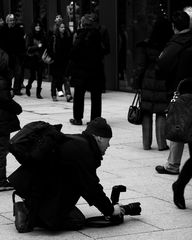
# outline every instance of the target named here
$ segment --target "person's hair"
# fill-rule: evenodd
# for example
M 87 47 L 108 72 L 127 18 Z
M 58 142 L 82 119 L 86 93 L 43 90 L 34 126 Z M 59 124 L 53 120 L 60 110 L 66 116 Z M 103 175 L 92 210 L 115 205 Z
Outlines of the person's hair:
M 38 24 L 39 25 L 41 30 L 43 29 L 43 26 L 41 21 L 40 20 L 36 20 L 32 23 L 31 27 L 32 31 L 35 31 L 35 28 Z
M 59 29 L 62 23 L 66 28 L 66 25 L 64 21 L 65 20 L 60 20 L 62 21 L 59 21 L 56 27 L 55 32 L 56 35 L 59 35 L 60 33 Z
M 192 6 L 188 6 L 183 9 L 190 17 L 190 28 L 192 28 Z
M 84 14 L 86 15 L 82 16 L 80 22 L 81 20 L 81 24 L 83 28 L 94 28 L 95 26 L 95 19 L 96 15 L 94 14 Z
M 11 20 L 15 20 L 15 18 L 14 14 L 8 14 L 6 17 L 6 23 L 7 23 Z
M 184 11 L 177 11 L 173 13 L 172 18 L 172 22 L 175 28 L 179 31 L 186 30 L 184 29 L 189 29 L 190 23 L 190 16 Z

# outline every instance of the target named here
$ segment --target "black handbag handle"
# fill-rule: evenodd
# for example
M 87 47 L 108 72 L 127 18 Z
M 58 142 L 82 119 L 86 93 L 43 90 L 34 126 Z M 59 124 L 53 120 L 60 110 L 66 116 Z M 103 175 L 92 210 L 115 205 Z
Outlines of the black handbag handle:
M 132 106 L 139 106 L 141 101 L 140 94 L 138 90 L 135 94 L 132 104 Z

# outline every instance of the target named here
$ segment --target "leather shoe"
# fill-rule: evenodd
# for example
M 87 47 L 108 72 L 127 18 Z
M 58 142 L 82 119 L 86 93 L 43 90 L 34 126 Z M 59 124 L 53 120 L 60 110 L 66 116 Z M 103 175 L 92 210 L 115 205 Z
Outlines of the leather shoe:
M 19 202 L 15 202 L 15 198 L 16 192 L 15 190 L 12 195 L 13 203 L 13 216 L 15 216 L 15 226 L 18 232 L 20 233 L 24 233 L 29 232 L 33 230 L 33 228 L 30 224 L 29 219 L 29 211 L 26 206 L 24 202 L 20 201 Z
M 82 120 L 71 119 L 69 120 L 72 125 L 82 125 Z
M 73 100 L 73 97 L 71 95 L 67 95 L 66 98 L 67 102 L 69 102 Z
M 186 209 L 185 201 L 184 196 L 184 190 L 180 189 L 179 188 L 176 182 L 175 181 L 172 185 L 173 195 L 173 200 L 175 205 L 180 209 Z
M 157 167 L 155 168 L 158 173 L 160 174 L 164 174 L 177 175 L 180 173 L 178 172 L 173 172 L 166 169 L 164 168 L 166 167 L 162 166 L 158 165 L 159 166 L 155 166 Z
M 158 150 L 161 151 L 169 150 L 169 146 L 167 146 L 165 147 Z

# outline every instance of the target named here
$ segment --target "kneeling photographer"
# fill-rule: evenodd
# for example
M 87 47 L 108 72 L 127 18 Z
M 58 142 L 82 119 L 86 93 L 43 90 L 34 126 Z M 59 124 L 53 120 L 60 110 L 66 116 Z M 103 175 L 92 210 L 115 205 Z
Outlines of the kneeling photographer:
M 46 165 L 42 166 L 35 166 L 32 170 L 28 167 L 22 166 L 22 170 L 20 174 L 13 174 L 9 177 L 9 181 L 15 186 L 16 192 L 24 201 L 22 202 L 15 202 L 15 195 L 13 194 L 14 205 L 15 223 L 18 232 L 27 232 L 31 231 L 36 227 L 41 227 L 52 230 L 77 230 L 87 226 L 94 226 L 98 219 L 86 219 L 82 212 L 76 206 L 80 196 L 84 198 L 90 206 L 94 205 L 103 215 L 103 220 L 113 225 L 122 223 L 124 214 L 139 215 L 141 211 L 140 203 L 134 203 L 137 205 L 121 206 L 118 202 L 120 192 L 126 190 L 120 186 L 116 187 L 112 192 L 111 201 L 106 195 L 98 177 L 96 171 L 100 165 L 106 150 L 110 146 L 109 143 L 112 136 L 112 130 L 110 126 L 104 118 L 99 117 L 87 124 L 87 128 L 80 134 L 65 134 L 65 141 L 59 143 L 55 152 L 50 156 L 51 160 L 46 159 Z M 26 182 L 26 175 L 30 175 L 30 180 L 27 188 L 21 188 L 19 183 Z

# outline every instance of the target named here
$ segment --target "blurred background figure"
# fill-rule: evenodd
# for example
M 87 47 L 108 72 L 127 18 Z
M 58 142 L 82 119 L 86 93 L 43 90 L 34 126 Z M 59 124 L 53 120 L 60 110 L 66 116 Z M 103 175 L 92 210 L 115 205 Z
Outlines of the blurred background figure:
M 103 83 L 105 79 L 103 60 L 105 49 L 102 43 L 101 35 L 99 29 L 95 26 L 95 21 L 91 14 L 85 14 L 81 19 L 80 28 L 78 29 L 71 53 L 70 58 L 71 59 L 69 69 L 71 77 L 71 84 L 74 88 L 73 116 L 73 119 L 70 119 L 70 123 L 74 125 L 82 125 L 82 121 L 84 112 L 84 100 L 85 92 L 89 91 L 91 95 L 91 112 L 90 121 L 94 120 L 97 117 L 101 117 L 102 107 L 102 99 Z
M 70 84 L 68 76 L 66 74 L 66 69 L 68 65 L 70 52 L 72 47 L 72 41 L 73 37 L 71 31 L 66 26 L 63 20 L 59 19 L 55 25 L 55 29 L 49 40 L 48 47 L 48 52 L 51 57 L 54 61 L 50 66 L 50 75 L 52 76 L 51 85 L 51 94 L 53 101 L 57 101 L 57 96 L 62 97 L 64 96 L 63 89 L 63 85 L 64 83 L 65 92 L 65 96 L 68 103 L 72 100 L 72 96 L 70 88 Z
M 143 150 L 151 150 L 153 131 L 153 114 L 156 113 L 156 119 L 155 126 L 158 149 L 160 151 L 169 149 L 166 141 L 164 128 L 166 119 L 166 110 L 169 102 L 167 96 L 166 79 L 159 79 L 157 72 L 157 60 L 161 52 L 164 48 L 166 44 L 173 34 L 171 23 L 165 18 L 159 18 L 154 24 L 151 34 L 149 38 L 137 44 L 136 64 L 136 68 L 134 74 L 134 80 L 135 88 L 141 90 L 141 108 L 143 117 L 142 124 L 142 128 Z
M 11 90 L 11 86 L 12 76 L 10 73 L 8 66 L 8 57 L 7 53 L 0 49 L 0 191 L 4 191 L 13 190 L 13 188 L 7 180 L 6 172 L 7 160 L 7 155 L 9 151 L 8 148 L 10 139 L 10 135 L 11 133 L 19 130 L 20 128 L 20 124 L 19 120 L 17 116 L 18 115 L 22 112 L 22 107 L 16 102 L 12 99 Z
M 31 93 L 30 91 L 33 82 L 36 78 L 37 82 L 36 97 L 40 99 L 42 99 L 41 93 L 42 87 L 43 72 L 44 68 L 44 64 L 41 58 L 46 46 L 46 35 L 42 25 L 40 21 L 37 21 L 33 23 L 31 31 L 27 36 L 26 39 L 26 44 L 27 54 L 29 58 L 30 72 L 29 80 L 27 85 L 26 88 L 26 94 L 31 97 Z
M 24 79 L 24 67 L 25 47 L 25 35 L 24 28 L 23 24 L 17 24 L 16 21 L 15 16 L 12 14 L 8 14 L 6 17 L 6 23 L 3 31 L 3 35 L 1 36 L 3 39 L 3 45 L 2 47 L 4 51 L 8 53 L 9 59 L 9 66 L 13 73 L 14 81 L 13 86 L 13 90 L 15 95 L 22 95 L 21 90 Z
M 3 48 L 3 37 L 2 36 L 4 35 L 3 30 L 4 30 L 5 22 L 3 18 L 1 16 L 0 18 L 0 37 L 1 35 L 0 40 L 0 48 Z
M 55 34 L 56 30 L 58 27 L 61 21 L 63 21 L 63 19 L 61 15 L 59 14 L 57 15 L 56 16 L 54 21 L 53 30 L 54 35 Z

